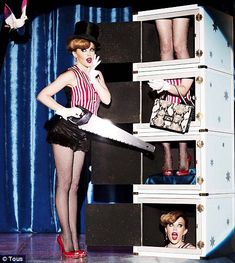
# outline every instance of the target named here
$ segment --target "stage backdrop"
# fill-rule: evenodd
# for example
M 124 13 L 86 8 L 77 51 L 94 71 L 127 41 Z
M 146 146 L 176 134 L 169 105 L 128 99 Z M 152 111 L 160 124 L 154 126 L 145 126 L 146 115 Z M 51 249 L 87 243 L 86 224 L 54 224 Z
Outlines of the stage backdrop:
M 123 22 L 131 20 L 132 13 L 129 7 L 113 8 L 84 7 L 80 5 L 75 6 L 67 6 L 53 10 L 29 21 L 30 37 L 26 43 L 17 44 L 12 41 L 8 43 L 5 59 L 1 70 L 0 87 L 0 133 L 1 137 L 0 150 L 0 232 L 54 232 L 59 230 L 54 201 L 55 181 L 55 170 L 52 152 L 50 147 L 46 142 L 46 133 L 43 127 L 46 120 L 54 114 L 36 100 L 37 93 L 63 71 L 73 63 L 73 59 L 65 49 L 67 37 L 73 33 L 75 21 L 86 20 L 94 22 Z M 56 99 L 64 100 L 63 91 Z

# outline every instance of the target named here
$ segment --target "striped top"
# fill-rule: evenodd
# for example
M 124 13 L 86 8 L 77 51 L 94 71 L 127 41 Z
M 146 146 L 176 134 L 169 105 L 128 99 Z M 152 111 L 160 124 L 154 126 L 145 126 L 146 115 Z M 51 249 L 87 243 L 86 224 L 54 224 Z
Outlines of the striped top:
M 185 243 L 181 246 L 177 248 L 195 248 L 195 246 L 194 246 L 190 243 Z
M 170 247 L 167 245 L 164 247 L 171 248 L 182 248 L 195 249 L 196 247 L 190 243 L 183 243 L 183 244 L 177 247 Z
M 93 84 L 90 83 L 88 75 L 84 72 L 78 68 L 79 67 L 75 65 L 68 69 L 73 71 L 76 77 L 77 83 L 77 85 L 71 88 L 72 92 L 71 97 L 71 107 L 77 106 L 81 106 L 93 113 L 97 115 L 98 110 L 100 103 L 100 98 L 98 94 L 93 85 Z
M 165 99 L 165 100 L 170 102 L 173 103 L 180 104 L 181 102 L 181 98 L 179 96 L 171 95 L 173 94 L 168 94 Z M 169 84 L 177 86 L 181 85 L 182 81 L 182 79 L 168 79 L 166 80 Z M 187 95 L 185 97 L 189 100 L 191 100 L 190 91 L 186 94 Z

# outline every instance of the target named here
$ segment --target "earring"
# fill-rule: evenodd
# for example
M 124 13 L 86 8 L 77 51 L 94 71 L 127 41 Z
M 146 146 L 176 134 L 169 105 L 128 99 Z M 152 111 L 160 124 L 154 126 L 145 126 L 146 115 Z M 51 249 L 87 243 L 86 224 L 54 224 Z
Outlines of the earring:
M 184 242 L 185 240 L 185 235 L 183 235 L 181 240 Z
M 169 240 L 168 239 L 167 233 L 165 236 L 165 241 Z

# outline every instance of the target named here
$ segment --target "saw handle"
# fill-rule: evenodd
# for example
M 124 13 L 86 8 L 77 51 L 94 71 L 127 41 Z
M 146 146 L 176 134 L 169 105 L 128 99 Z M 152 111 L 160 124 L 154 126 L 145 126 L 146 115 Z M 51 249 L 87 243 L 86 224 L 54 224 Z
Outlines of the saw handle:
M 85 124 L 89 122 L 90 118 L 92 115 L 92 113 L 88 110 L 80 106 L 75 106 L 81 109 L 82 111 L 82 112 L 78 118 L 76 117 L 71 116 L 66 119 L 68 120 L 72 123 L 79 126 Z

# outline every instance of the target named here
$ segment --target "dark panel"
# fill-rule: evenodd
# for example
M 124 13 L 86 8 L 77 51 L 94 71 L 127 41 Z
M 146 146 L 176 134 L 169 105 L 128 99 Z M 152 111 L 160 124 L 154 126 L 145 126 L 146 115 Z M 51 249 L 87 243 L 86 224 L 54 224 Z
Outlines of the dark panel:
M 156 148 L 155 147 L 155 152 L 150 155 L 144 157 L 143 162 L 143 184 L 147 178 L 152 175 L 156 174 L 161 173 L 162 170 L 164 154 L 163 149 L 161 143 L 155 142 L 151 142 Z
M 156 96 L 156 95 L 152 90 L 147 83 L 148 82 L 142 82 L 142 122 L 145 123 L 149 123 L 151 114 L 152 113 L 152 109 L 154 104 L 154 99 Z
M 152 204 L 144 204 L 143 207 L 143 246 L 152 246 L 163 247 L 165 246 L 164 241 L 165 236 L 164 229 L 160 224 L 160 216 L 165 213 L 175 210 L 180 210 L 184 212 L 187 217 L 189 221 L 188 230 L 186 237 L 186 242 L 189 242 L 195 245 L 196 243 L 196 205 L 190 204 Z
M 129 63 L 140 62 L 140 22 L 116 22 L 114 23 L 99 23 L 100 29 L 100 33 L 99 40 L 101 44 L 101 49 L 97 53 L 101 58 L 103 63 Z
M 93 140 L 91 147 L 91 156 L 92 172 L 91 179 L 93 184 L 113 184 L 111 185 L 120 184 L 140 184 L 141 153 L 139 151 L 131 148 L 125 145 L 109 141 L 98 141 Z
M 96 203 L 111 203 L 109 202 L 116 203 L 133 203 L 133 186 L 131 185 L 105 185 L 101 184 L 103 185 L 93 185 L 93 201 Z
M 141 228 L 140 205 L 128 204 L 117 204 L 113 205 L 103 204 L 92 204 L 86 206 L 86 244 L 89 246 L 127 246 L 140 245 L 141 239 Z
M 125 82 L 132 81 L 133 75 L 132 77 L 132 72 L 133 64 L 131 63 L 112 63 L 106 64 L 102 62 L 99 66 L 98 67 L 98 68 L 102 73 L 106 82 L 106 83 L 111 82 Z M 102 57 L 101 60 L 102 61 Z
M 142 26 L 143 30 L 143 34 L 142 43 L 143 41 L 142 61 L 144 62 L 159 61 L 160 59 L 160 52 L 159 39 L 154 20 L 149 20 L 151 21 L 143 21 Z M 188 46 L 190 57 L 195 57 L 195 53 L 194 49 L 195 49 L 194 45 L 195 45 L 194 24 L 194 17 L 189 15 L 190 19 L 190 23 L 188 37 Z
M 110 120 L 115 123 L 138 123 L 140 116 L 140 86 L 139 82 L 116 82 L 112 83 L 106 83 L 110 91 L 112 96 L 112 101 L 109 107 L 102 105 L 101 104 L 98 115 L 103 118 L 106 118 Z
M 159 47 L 159 41 L 155 24 L 153 20 L 149 21 L 143 21 L 142 24 L 143 31 L 142 44 L 143 45 L 142 50 L 142 60 L 143 62 L 158 61 L 160 60 Z
M 195 34 L 195 24 L 194 19 L 196 19 L 192 16 L 191 15 L 190 20 L 188 35 L 188 48 L 189 54 L 192 59 L 193 56 L 194 58 L 196 53 L 195 48 L 195 39 L 196 35 Z

